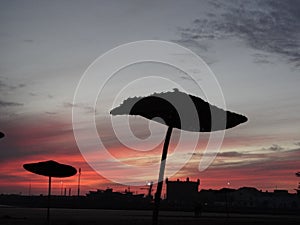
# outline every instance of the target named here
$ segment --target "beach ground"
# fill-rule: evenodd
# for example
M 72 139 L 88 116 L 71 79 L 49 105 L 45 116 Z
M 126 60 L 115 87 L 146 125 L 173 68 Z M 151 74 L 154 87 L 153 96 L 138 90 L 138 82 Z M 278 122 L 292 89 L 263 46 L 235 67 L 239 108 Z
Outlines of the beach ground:
M 51 209 L 50 214 L 50 222 L 46 222 L 46 209 L 36 208 L 16 208 L 2 207 L 0 210 L 0 225 L 41 225 L 45 224 L 58 225 L 97 225 L 101 224 L 108 225 L 151 225 L 152 211 L 120 210 L 85 209 Z M 300 216 L 294 215 L 252 215 L 230 214 L 229 217 L 225 214 L 215 213 L 203 213 L 201 217 L 195 218 L 193 212 L 176 212 L 165 211 L 160 212 L 159 221 L 159 225 L 226 225 L 241 225 L 253 225 L 251 224 L 259 225 L 266 224 L 279 225 L 283 224 L 288 225 L 296 225 L 300 224 Z

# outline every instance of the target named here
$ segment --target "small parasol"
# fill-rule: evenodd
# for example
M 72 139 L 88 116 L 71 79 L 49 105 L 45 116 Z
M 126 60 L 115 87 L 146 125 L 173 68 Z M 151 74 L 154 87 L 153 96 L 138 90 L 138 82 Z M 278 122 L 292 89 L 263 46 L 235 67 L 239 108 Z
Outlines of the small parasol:
M 209 103 L 198 97 L 181 92 L 175 88 L 173 92 L 155 93 L 146 97 L 135 97 L 126 99 L 121 105 L 111 110 L 110 114 L 115 115 L 138 115 L 151 120 L 164 124 L 168 126 L 162 153 L 159 175 L 153 213 L 153 225 L 158 224 L 158 214 L 163 182 L 164 177 L 164 173 L 167 155 L 172 129 L 175 128 L 193 132 L 208 132 L 229 129 L 247 121 L 247 117 L 239 114 L 221 109 Z
M 0 139 L 4 137 L 6 135 L 4 133 L 0 132 Z
M 48 220 L 49 220 L 50 199 L 51 193 L 51 178 L 54 177 L 60 177 L 58 178 L 69 177 L 75 175 L 78 171 L 73 167 L 69 165 L 62 164 L 52 160 L 48 160 L 50 161 L 42 161 L 42 162 L 23 164 L 23 168 L 28 171 L 36 174 L 49 177 L 48 196 L 47 221 Z

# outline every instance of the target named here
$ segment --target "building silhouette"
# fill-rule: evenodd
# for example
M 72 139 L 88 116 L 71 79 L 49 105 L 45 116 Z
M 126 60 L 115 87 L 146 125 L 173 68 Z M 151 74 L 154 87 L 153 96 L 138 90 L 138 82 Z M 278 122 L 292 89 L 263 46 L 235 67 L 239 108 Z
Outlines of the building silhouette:
M 161 210 L 172 210 L 195 211 L 208 212 L 247 213 L 296 214 L 300 214 L 300 194 L 290 193 L 286 190 L 262 191 L 252 187 L 242 187 L 238 189 L 223 188 L 219 190 L 205 189 L 200 189 L 200 180 L 192 181 L 188 178 L 185 180 L 179 180 L 172 181 L 166 178 L 166 198 L 162 200 Z M 115 192 L 110 187 L 105 190 L 90 191 L 84 196 L 70 196 L 62 195 L 52 196 L 51 207 L 56 208 L 83 208 L 106 209 L 140 209 L 151 210 L 153 207 L 153 200 L 148 189 L 148 194 L 135 194 L 128 189 L 123 192 Z M 0 205 L 27 207 L 47 207 L 48 203 L 48 196 L 38 195 L 34 195 L 8 194 L 0 194 Z
M 187 177 L 185 181 L 181 181 L 178 179 L 175 181 L 171 181 L 168 179 L 166 179 L 166 201 L 170 204 L 180 207 L 184 206 L 191 207 L 195 204 L 194 200 L 197 198 L 200 182 L 200 180 L 194 181 L 190 181 Z

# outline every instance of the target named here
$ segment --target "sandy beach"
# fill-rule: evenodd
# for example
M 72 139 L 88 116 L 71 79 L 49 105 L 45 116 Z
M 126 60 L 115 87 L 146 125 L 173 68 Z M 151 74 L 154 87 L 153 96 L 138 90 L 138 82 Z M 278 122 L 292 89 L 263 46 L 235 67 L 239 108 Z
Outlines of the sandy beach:
M 119 225 L 151 225 L 151 219 L 152 211 L 120 210 L 83 209 L 51 209 L 51 216 L 49 224 L 53 225 L 79 225 L 83 224 L 90 225 L 98 224 Z M 253 225 L 268 224 L 277 225 L 275 224 L 295 225 L 300 223 L 300 216 L 292 215 L 252 215 L 230 214 L 228 218 L 226 214 L 205 213 L 199 218 L 194 218 L 193 212 L 177 212 L 163 211 L 165 212 L 160 212 L 159 223 L 163 225 L 173 224 L 174 225 L 197 225 L 195 224 L 208 225 L 234 224 Z M 0 210 L 0 225 L 37 225 L 48 224 L 46 220 L 46 209 L 26 208 L 14 208 L 2 207 Z

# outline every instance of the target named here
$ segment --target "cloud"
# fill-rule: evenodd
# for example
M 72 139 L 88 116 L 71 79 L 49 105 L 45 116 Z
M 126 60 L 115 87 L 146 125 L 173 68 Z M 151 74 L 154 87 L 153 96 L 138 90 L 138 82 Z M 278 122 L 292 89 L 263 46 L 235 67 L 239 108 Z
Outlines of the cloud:
M 264 148 L 264 150 L 277 151 L 285 150 L 284 149 L 284 148 L 276 144 L 274 144 L 268 148 Z
M 6 137 L 2 143 L 1 141 L 0 162 L 9 161 L 13 159 L 21 159 L 23 160 L 27 157 L 39 158 L 40 157 L 51 154 L 55 156 L 61 155 L 72 152 L 77 152 L 77 147 L 74 139 L 72 127 L 68 122 L 62 121 L 58 121 L 57 117 L 53 118 L 45 115 L 38 115 L 34 116 L 24 116 L 13 120 L 13 123 L 9 121 L 3 121 L 1 124 L 1 129 L 6 132 Z
M 7 84 L 0 80 L 0 91 L 4 90 L 8 90 L 11 91 L 15 90 L 19 88 L 23 88 L 26 87 L 26 84 L 22 83 L 15 85 L 13 85 Z
M 266 54 L 256 53 L 257 54 L 253 54 L 254 60 L 255 63 L 266 64 L 273 64 L 273 62 L 268 58 L 270 58 L 270 54 Z
M 17 106 L 21 106 L 24 104 L 16 102 L 12 102 L 4 101 L 0 100 L 0 107 L 6 107 Z
M 298 142 L 293 143 L 297 146 L 300 146 L 300 140 L 299 142 Z
M 7 87 L 6 86 L 3 81 L 0 80 L 0 91 L 3 87 Z
M 92 107 L 88 106 L 84 104 L 75 104 L 68 102 L 64 102 L 63 105 L 65 108 L 71 108 L 75 107 L 84 109 L 84 111 L 85 109 L 87 113 L 95 113 L 95 109 Z
M 223 39 L 233 37 L 237 37 L 245 41 L 248 46 L 254 49 L 277 55 L 282 56 L 289 62 L 296 66 L 300 66 L 300 2 L 296 0 L 282 1 L 273 0 L 259 1 L 251 1 L 234 0 L 223 2 L 214 2 L 212 11 L 204 17 L 203 16 L 193 21 L 191 28 L 184 28 L 180 29 L 182 38 L 178 41 L 198 48 L 203 40 L 210 40 Z M 268 59 L 265 55 L 263 59 L 254 55 L 257 63 L 268 63 Z
M 2 171 L 5 176 L 0 176 L 1 190 L 9 190 L 10 193 L 13 187 L 17 190 L 27 190 L 28 186 L 28 181 L 31 179 L 33 186 L 40 187 L 44 186 L 43 179 L 27 172 L 21 167 L 23 163 L 39 161 L 51 159 L 68 164 L 83 168 L 84 183 L 84 191 L 88 191 L 93 187 L 99 188 L 102 182 L 107 182 L 93 171 L 84 160 L 79 151 L 75 141 L 71 124 L 64 119 L 58 121 L 57 117 L 53 118 L 49 117 L 37 116 L 33 118 L 25 117 L 14 123 L 8 123 L 3 127 L 8 137 L 1 142 L 1 147 L 0 158 Z M 274 178 L 283 181 L 289 173 L 292 177 L 287 181 L 291 183 L 283 187 L 290 188 L 294 183 L 294 176 L 299 158 L 300 148 L 296 149 L 287 149 L 284 151 L 273 151 L 267 153 L 258 149 L 251 151 L 234 151 L 220 152 L 212 165 L 200 175 L 198 170 L 199 158 L 196 157 L 186 165 L 184 169 L 178 172 L 179 175 L 200 178 L 204 183 L 207 182 L 206 187 L 223 187 L 222 183 L 226 184 L 229 176 L 232 185 L 252 185 L 258 187 L 262 187 L 259 185 L 267 185 L 271 186 Z M 110 154 L 124 163 L 130 165 L 150 165 L 158 162 L 161 151 L 162 144 L 154 151 L 146 155 L 145 152 L 139 152 L 126 148 L 115 141 L 114 140 L 109 149 Z M 111 168 L 108 162 L 105 170 L 110 170 L 118 175 L 122 174 L 122 167 Z M 177 162 L 170 157 L 168 163 L 170 167 Z M 95 161 L 99 161 L 105 165 L 105 161 L 95 157 Z M 76 186 L 76 178 L 68 184 Z M 108 140 L 111 136 L 111 133 L 106 133 Z M 267 182 L 263 182 L 269 177 L 271 178 Z M 195 156 L 201 156 L 199 151 Z M 107 132 L 107 125 L 103 131 Z M 273 145 L 268 148 L 276 148 Z M 175 149 L 171 145 L 169 149 Z M 139 176 L 138 172 L 134 176 Z M 6 178 L 11 175 L 11 179 Z
M 222 158 L 237 158 L 243 160 L 246 158 L 250 159 L 254 159 L 265 158 L 266 156 L 265 152 L 260 153 L 252 152 L 244 152 L 232 151 L 228 151 L 226 152 L 221 152 L 217 153 L 217 157 Z M 204 155 L 204 153 L 186 153 L 189 155 L 193 154 L 191 155 L 198 157 L 203 157 Z M 214 153 L 212 152 L 210 153 L 205 153 L 205 156 L 207 156 L 211 154 L 214 155 Z
M 66 102 L 62 104 L 64 105 L 63 106 L 67 108 L 70 108 L 75 107 L 75 104 L 69 103 L 70 102 Z
M 217 154 L 218 157 L 240 157 L 246 155 L 246 154 L 235 151 L 230 151 L 228 152 L 222 152 L 218 153 L 214 152 L 206 152 L 205 154 L 201 152 L 202 153 L 196 152 L 198 153 L 187 153 L 187 155 L 192 155 L 197 157 L 201 157 L 206 156 L 213 155 Z
M 228 152 L 224 152 L 218 153 L 218 156 L 223 157 L 240 157 L 244 156 L 244 154 L 240 152 L 235 151 L 232 151 Z
M 275 144 L 267 148 L 256 149 L 245 151 L 231 151 L 219 152 L 213 163 L 209 168 L 222 168 L 226 170 L 229 168 L 246 168 L 251 167 L 256 164 L 268 164 L 272 165 L 276 161 L 280 161 L 285 162 L 291 160 L 299 160 L 299 156 L 300 150 L 299 148 L 293 149 L 287 149 Z M 195 153 L 186 153 L 189 155 L 194 155 L 189 164 L 193 166 L 191 167 L 197 168 L 199 162 L 199 158 L 201 158 L 205 155 L 201 152 Z M 287 168 L 290 167 L 287 162 Z
M 262 153 L 253 153 L 258 151 L 246 152 L 242 152 L 244 156 L 250 157 L 252 155 L 258 158 L 257 159 L 245 158 L 238 160 L 238 156 L 233 158 L 225 158 L 219 157 L 219 154 L 211 166 L 206 170 L 199 173 L 198 168 L 199 159 L 195 160 L 186 165 L 177 175 L 177 177 L 189 177 L 193 180 L 194 179 L 201 178 L 201 189 L 212 188 L 220 188 L 227 184 L 229 179 L 231 188 L 236 188 L 244 186 L 252 186 L 261 189 L 273 190 L 277 186 L 281 189 L 286 189 L 294 193 L 295 183 L 295 171 L 298 171 L 298 166 L 300 149 L 289 149 L 285 151 L 274 151 L 268 154 Z M 227 155 L 238 155 L 233 151 Z
M 52 112 L 46 111 L 45 113 L 49 115 L 55 115 L 59 113 L 55 112 Z
M 31 92 L 30 91 L 29 95 L 34 97 L 38 95 L 37 93 Z
M 43 93 L 45 94 L 34 92 L 29 92 L 28 95 L 32 97 L 43 97 L 44 98 L 45 97 L 49 99 L 53 99 L 54 97 L 54 96 L 50 94 L 47 94 Z

